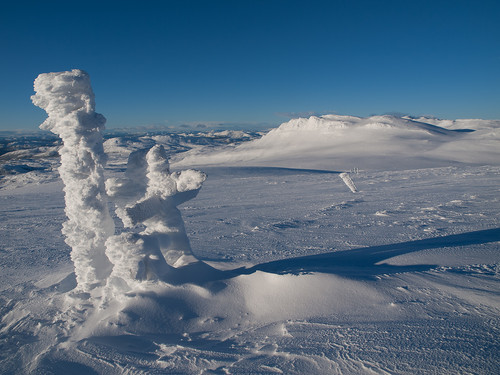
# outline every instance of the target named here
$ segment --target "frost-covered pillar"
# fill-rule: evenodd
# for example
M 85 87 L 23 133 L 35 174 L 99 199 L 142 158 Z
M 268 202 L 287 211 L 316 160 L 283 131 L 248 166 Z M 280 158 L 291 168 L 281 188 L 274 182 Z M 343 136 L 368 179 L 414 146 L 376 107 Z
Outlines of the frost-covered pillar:
M 64 183 L 67 221 L 63 225 L 62 231 L 65 236 L 66 243 L 72 248 L 71 257 L 75 267 L 75 272 L 79 289 L 86 292 L 103 283 L 111 271 L 111 264 L 105 254 L 105 240 L 114 234 L 114 224 L 108 210 L 104 183 L 103 168 L 106 161 L 101 132 L 104 128 L 105 117 L 95 112 L 94 94 L 91 87 L 89 75 L 84 71 L 75 69 L 71 71 L 55 73 L 40 74 L 35 81 L 34 86 L 36 94 L 32 96 L 33 103 L 47 112 L 49 118 L 39 127 L 57 134 L 63 140 L 63 145 L 59 152 L 61 157 L 60 175 Z
M 181 214 L 177 206 L 195 197 L 201 189 L 202 184 L 206 178 L 205 174 L 196 170 L 186 170 L 170 173 L 168 158 L 163 146 L 154 146 L 146 155 L 148 184 L 145 199 L 133 207 L 127 208 L 127 216 L 131 221 L 138 220 L 142 221 L 146 227 L 145 233 L 154 235 L 158 238 L 161 250 L 167 262 L 175 267 L 182 266 L 197 261 L 192 252 Z
M 162 146 L 155 146 L 148 151 L 139 151 L 131 154 L 129 160 L 125 179 L 111 179 L 107 181 L 108 194 L 114 199 L 118 206 L 116 211 L 127 229 L 142 225 L 144 229 L 140 234 L 143 239 L 147 238 L 151 243 L 146 250 L 156 257 L 160 255 L 169 266 L 178 267 L 197 261 L 192 252 L 178 205 L 195 197 L 199 191 L 206 177 L 202 172 L 194 170 L 186 170 L 179 172 L 170 172 L 167 154 Z M 116 246 L 108 246 L 108 255 L 117 261 L 112 261 L 116 266 L 119 262 L 114 250 Z M 133 252 L 139 254 L 145 254 L 144 250 Z M 131 263 L 128 267 L 136 272 L 134 267 Z M 155 242 L 155 250 L 151 247 Z M 138 248 L 135 244 L 130 248 Z

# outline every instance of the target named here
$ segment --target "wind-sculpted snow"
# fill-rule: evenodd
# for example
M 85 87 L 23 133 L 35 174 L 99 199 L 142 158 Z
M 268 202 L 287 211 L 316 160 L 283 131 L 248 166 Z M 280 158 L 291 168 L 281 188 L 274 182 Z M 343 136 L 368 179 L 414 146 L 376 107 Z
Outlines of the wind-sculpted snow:
M 32 96 L 33 103 L 47 111 L 48 117 L 41 127 L 58 135 L 63 141 L 63 145 L 59 152 L 61 157 L 60 176 L 64 183 L 67 221 L 62 225 L 67 244 L 72 248 L 71 256 L 75 266 L 75 272 L 79 288 L 86 293 L 96 286 L 104 283 L 111 270 L 111 265 L 105 254 L 105 242 L 114 232 L 114 224 L 108 211 L 103 170 L 106 159 L 103 149 L 102 132 L 106 118 L 94 111 L 94 96 L 88 74 L 80 70 L 68 72 L 41 74 L 35 81 L 34 87 L 36 94 Z
M 176 206 L 195 197 L 199 191 L 206 176 L 199 171 L 189 170 L 171 173 L 165 151 L 163 146 L 155 146 L 148 151 L 137 151 L 130 155 L 125 179 L 108 179 L 107 188 L 108 194 L 117 200 L 117 213 L 127 228 L 145 227 L 141 233 L 124 233 L 110 238 L 107 242 L 107 253 L 114 265 L 109 285 L 122 292 L 131 289 L 131 285 L 137 281 L 168 279 L 168 274 L 172 268 L 186 265 L 197 261 L 192 252 L 181 215 Z
M 35 94 L 32 98 L 34 104 L 46 110 L 48 118 L 40 127 L 56 134 L 62 139 L 60 175 L 64 183 L 67 221 L 62 228 L 67 243 L 72 249 L 71 255 L 74 265 L 78 288 L 85 293 L 106 285 L 105 293 L 108 299 L 130 290 L 140 281 L 165 279 L 171 268 L 197 262 L 191 250 L 178 205 L 196 196 L 205 178 L 203 173 L 192 170 L 170 173 L 167 154 L 163 146 L 154 146 L 148 151 L 141 150 L 131 154 L 125 177 L 109 180 L 105 189 L 104 168 L 107 156 L 104 152 L 102 132 L 105 121 L 103 116 L 95 112 L 94 96 L 88 74 L 80 70 L 68 72 L 41 74 L 35 81 Z M 116 200 L 117 214 L 127 229 L 123 233 L 115 235 L 115 225 L 109 213 L 107 200 L 108 194 Z M 144 230 L 139 233 L 135 230 L 136 226 L 145 226 Z M 103 293 L 94 291 L 94 297 L 100 297 Z

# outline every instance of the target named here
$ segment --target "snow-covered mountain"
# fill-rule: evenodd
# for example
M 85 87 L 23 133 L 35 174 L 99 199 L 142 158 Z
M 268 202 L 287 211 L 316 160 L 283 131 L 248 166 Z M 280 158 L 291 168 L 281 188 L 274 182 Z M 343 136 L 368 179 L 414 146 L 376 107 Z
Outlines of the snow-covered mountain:
M 496 164 L 500 162 L 500 151 L 497 144 L 500 139 L 500 121 L 484 120 L 458 120 L 452 121 L 421 118 L 417 119 L 389 116 L 374 116 L 366 118 L 335 115 L 294 119 L 272 130 L 261 138 L 228 150 L 217 151 L 200 157 L 196 150 L 186 153 L 178 165 L 208 165 L 213 164 L 236 165 L 268 165 L 297 168 L 309 168 L 333 170 L 349 170 L 353 168 L 387 170 L 407 169 L 465 163 L 480 164 Z

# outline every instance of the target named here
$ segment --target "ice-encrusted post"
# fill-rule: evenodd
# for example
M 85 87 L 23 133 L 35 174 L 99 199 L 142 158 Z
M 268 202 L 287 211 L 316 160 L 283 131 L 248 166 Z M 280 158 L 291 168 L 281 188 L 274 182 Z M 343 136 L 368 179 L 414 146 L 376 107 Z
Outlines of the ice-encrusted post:
M 356 193 L 357 192 L 357 188 L 354 183 L 349 174 L 350 173 L 344 172 L 339 174 L 340 177 L 346 185 L 350 189 L 352 193 Z
M 99 285 L 103 285 L 111 270 L 111 264 L 105 253 L 105 242 L 114 232 L 114 224 L 108 210 L 103 169 L 106 161 L 101 132 L 104 128 L 105 117 L 95 112 L 94 94 L 91 87 L 89 75 L 80 69 L 64 72 L 40 74 L 33 83 L 36 94 L 32 96 L 33 103 L 47 112 L 49 118 L 39 127 L 57 134 L 63 140 L 63 146 L 59 151 L 61 158 L 60 175 L 64 183 L 65 201 L 66 205 L 65 210 L 68 220 L 62 225 L 66 243 L 72 248 L 71 254 L 79 290 L 87 292 Z

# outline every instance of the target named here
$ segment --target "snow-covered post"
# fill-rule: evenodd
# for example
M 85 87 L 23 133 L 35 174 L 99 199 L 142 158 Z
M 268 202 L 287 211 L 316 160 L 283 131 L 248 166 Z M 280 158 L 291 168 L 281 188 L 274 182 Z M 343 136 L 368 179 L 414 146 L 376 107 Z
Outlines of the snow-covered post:
M 66 243 L 72 248 L 71 257 L 74 264 L 79 291 L 87 292 L 99 285 L 103 285 L 111 270 L 111 264 L 105 253 L 105 242 L 114 232 L 114 224 L 108 209 L 104 181 L 103 168 L 106 161 L 101 132 L 104 128 L 105 117 L 95 112 L 94 94 L 91 87 L 89 75 L 84 71 L 75 69 L 71 71 L 55 73 L 40 74 L 35 81 L 34 86 L 36 94 L 32 96 L 33 103 L 47 112 L 49 118 L 39 127 L 57 134 L 63 140 L 63 145 L 59 152 L 61 157 L 60 175 L 64 183 L 67 221 L 62 225 Z
M 340 177 L 346 185 L 347 186 L 348 186 L 352 193 L 356 193 L 357 192 L 357 188 L 352 180 L 350 176 L 347 172 L 340 173 Z

